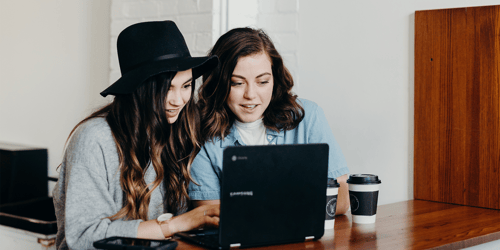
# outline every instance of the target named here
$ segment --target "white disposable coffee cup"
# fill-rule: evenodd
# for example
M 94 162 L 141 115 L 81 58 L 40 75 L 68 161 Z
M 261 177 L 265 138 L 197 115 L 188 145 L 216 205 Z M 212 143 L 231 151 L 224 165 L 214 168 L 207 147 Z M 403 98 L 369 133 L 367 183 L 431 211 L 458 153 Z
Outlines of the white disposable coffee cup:
M 349 176 L 347 182 L 349 185 L 349 194 L 351 209 L 352 218 L 354 223 L 365 224 L 375 223 L 376 219 L 376 214 L 378 198 L 379 187 L 381 182 L 376 175 L 368 174 L 354 174 Z
M 338 189 L 340 186 L 336 179 L 328 179 L 327 188 L 326 200 L 325 217 L 325 229 L 333 229 L 334 227 L 337 202 L 338 194 Z

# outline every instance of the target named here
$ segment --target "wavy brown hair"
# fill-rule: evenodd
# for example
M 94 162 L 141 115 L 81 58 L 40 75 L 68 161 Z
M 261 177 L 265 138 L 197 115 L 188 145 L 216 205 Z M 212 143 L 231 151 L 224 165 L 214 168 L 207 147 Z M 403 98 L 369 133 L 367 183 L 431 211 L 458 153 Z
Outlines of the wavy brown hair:
M 113 102 L 96 111 L 75 126 L 70 135 L 84 122 L 96 117 L 104 117 L 109 125 L 116 143 L 120 164 L 120 182 L 124 195 L 123 207 L 114 215 L 107 217 L 113 220 L 124 219 L 140 219 L 147 220 L 150 199 L 153 191 L 164 181 L 165 192 L 164 207 L 174 214 L 184 211 L 187 207 L 189 198 L 186 190 L 191 179 L 190 172 L 190 166 L 200 147 L 198 143 L 198 119 L 197 110 L 193 99 L 194 91 L 194 79 L 192 83 L 191 98 L 181 111 L 175 123 L 169 125 L 166 113 L 167 93 L 176 72 L 167 72 L 149 78 L 135 90 L 132 94 L 116 95 Z M 148 186 L 144 179 L 144 174 L 149 166 L 153 167 L 157 175 L 155 180 Z
M 200 127 L 201 126 L 202 141 L 211 141 L 217 138 L 223 139 L 229 134 L 230 129 L 234 122 L 235 116 L 227 105 L 227 101 L 231 88 L 231 77 L 239 58 L 254 55 L 263 52 L 267 54 L 271 62 L 274 83 L 272 96 L 270 104 L 263 114 L 263 122 L 265 127 L 277 131 L 294 129 L 302 120 L 304 116 L 304 110 L 301 105 L 297 102 L 296 97 L 291 91 L 294 84 L 293 79 L 288 69 L 284 66 L 283 59 L 275 48 L 271 40 L 264 31 L 250 28 L 237 28 L 229 31 L 220 37 L 209 53 L 209 56 L 215 55 L 219 57 L 220 62 L 216 69 L 208 73 L 203 76 L 204 82 L 199 91 L 198 98 L 198 105 L 201 115 Z

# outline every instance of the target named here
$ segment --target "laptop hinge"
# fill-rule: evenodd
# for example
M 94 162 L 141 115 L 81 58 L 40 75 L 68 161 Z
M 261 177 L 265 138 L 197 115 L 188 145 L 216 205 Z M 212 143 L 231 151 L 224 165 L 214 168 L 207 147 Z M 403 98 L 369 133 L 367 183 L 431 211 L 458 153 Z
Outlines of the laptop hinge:
M 233 243 L 235 244 L 230 244 L 230 248 L 238 248 L 242 245 L 239 243 Z
M 312 240 L 316 237 L 312 236 L 306 236 L 305 239 L 305 241 Z

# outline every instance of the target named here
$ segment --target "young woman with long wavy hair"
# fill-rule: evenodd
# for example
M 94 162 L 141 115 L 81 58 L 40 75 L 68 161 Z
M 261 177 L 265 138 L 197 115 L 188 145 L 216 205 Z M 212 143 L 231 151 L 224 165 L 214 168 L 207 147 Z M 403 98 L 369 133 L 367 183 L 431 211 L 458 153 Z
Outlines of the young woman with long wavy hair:
M 114 101 L 95 112 L 76 125 L 70 135 L 60 170 L 59 180 L 54 190 L 54 202 L 58 224 L 56 243 L 58 249 L 91 249 L 94 241 L 113 236 L 163 239 L 176 233 L 204 226 L 218 226 L 219 206 L 204 206 L 187 212 L 189 201 L 187 190 L 190 180 L 190 166 L 200 147 L 197 110 L 193 99 L 195 79 L 213 69 L 218 63 L 217 57 L 191 57 L 183 37 L 173 21 L 139 23 L 128 27 L 119 34 L 117 45 L 122 77 L 100 94 L 104 96 L 114 95 Z
M 204 145 L 192 164 L 192 176 L 196 183 L 189 184 L 189 195 L 196 206 L 219 203 L 220 179 L 222 168 L 222 155 L 225 147 L 239 145 L 295 144 L 306 143 L 329 143 L 329 166 L 328 177 L 337 179 L 340 184 L 337 207 L 337 214 L 344 214 L 349 206 L 349 195 L 346 181 L 349 170 L 341 150 L 332 133 L 322 109 L 314 102 L 299 98 L 291 92 L 294 84 L 292 76 L 284 65 L 283 60 L 271 40 L 264 31 L 250 28 L 236 28 L 221 36 L 209 53 L 209 56 L 218 56 L 220 63 L 212 73 L 204 75 L 204 83 L 199 90 L 198 103 L 201 114 L 201 131 Z

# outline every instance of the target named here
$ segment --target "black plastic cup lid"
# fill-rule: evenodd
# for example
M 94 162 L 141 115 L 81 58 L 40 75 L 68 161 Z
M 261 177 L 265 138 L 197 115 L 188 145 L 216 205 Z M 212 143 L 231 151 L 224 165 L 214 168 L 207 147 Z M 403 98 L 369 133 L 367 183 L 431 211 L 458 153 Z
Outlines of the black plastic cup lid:
M 380 181 L 377 175 L 369 174 L 352 174 L 349 176 L 349 180 L 348 178 L 347 183 L 352 184 L 379 184 L 382 182 Z
M 332 178 L 328 178 L 327 187 L 331 188 L 332 187 L 338 187 L 336 188 L 340 187 L 340 185 L 337 181 L 336 179 Z

